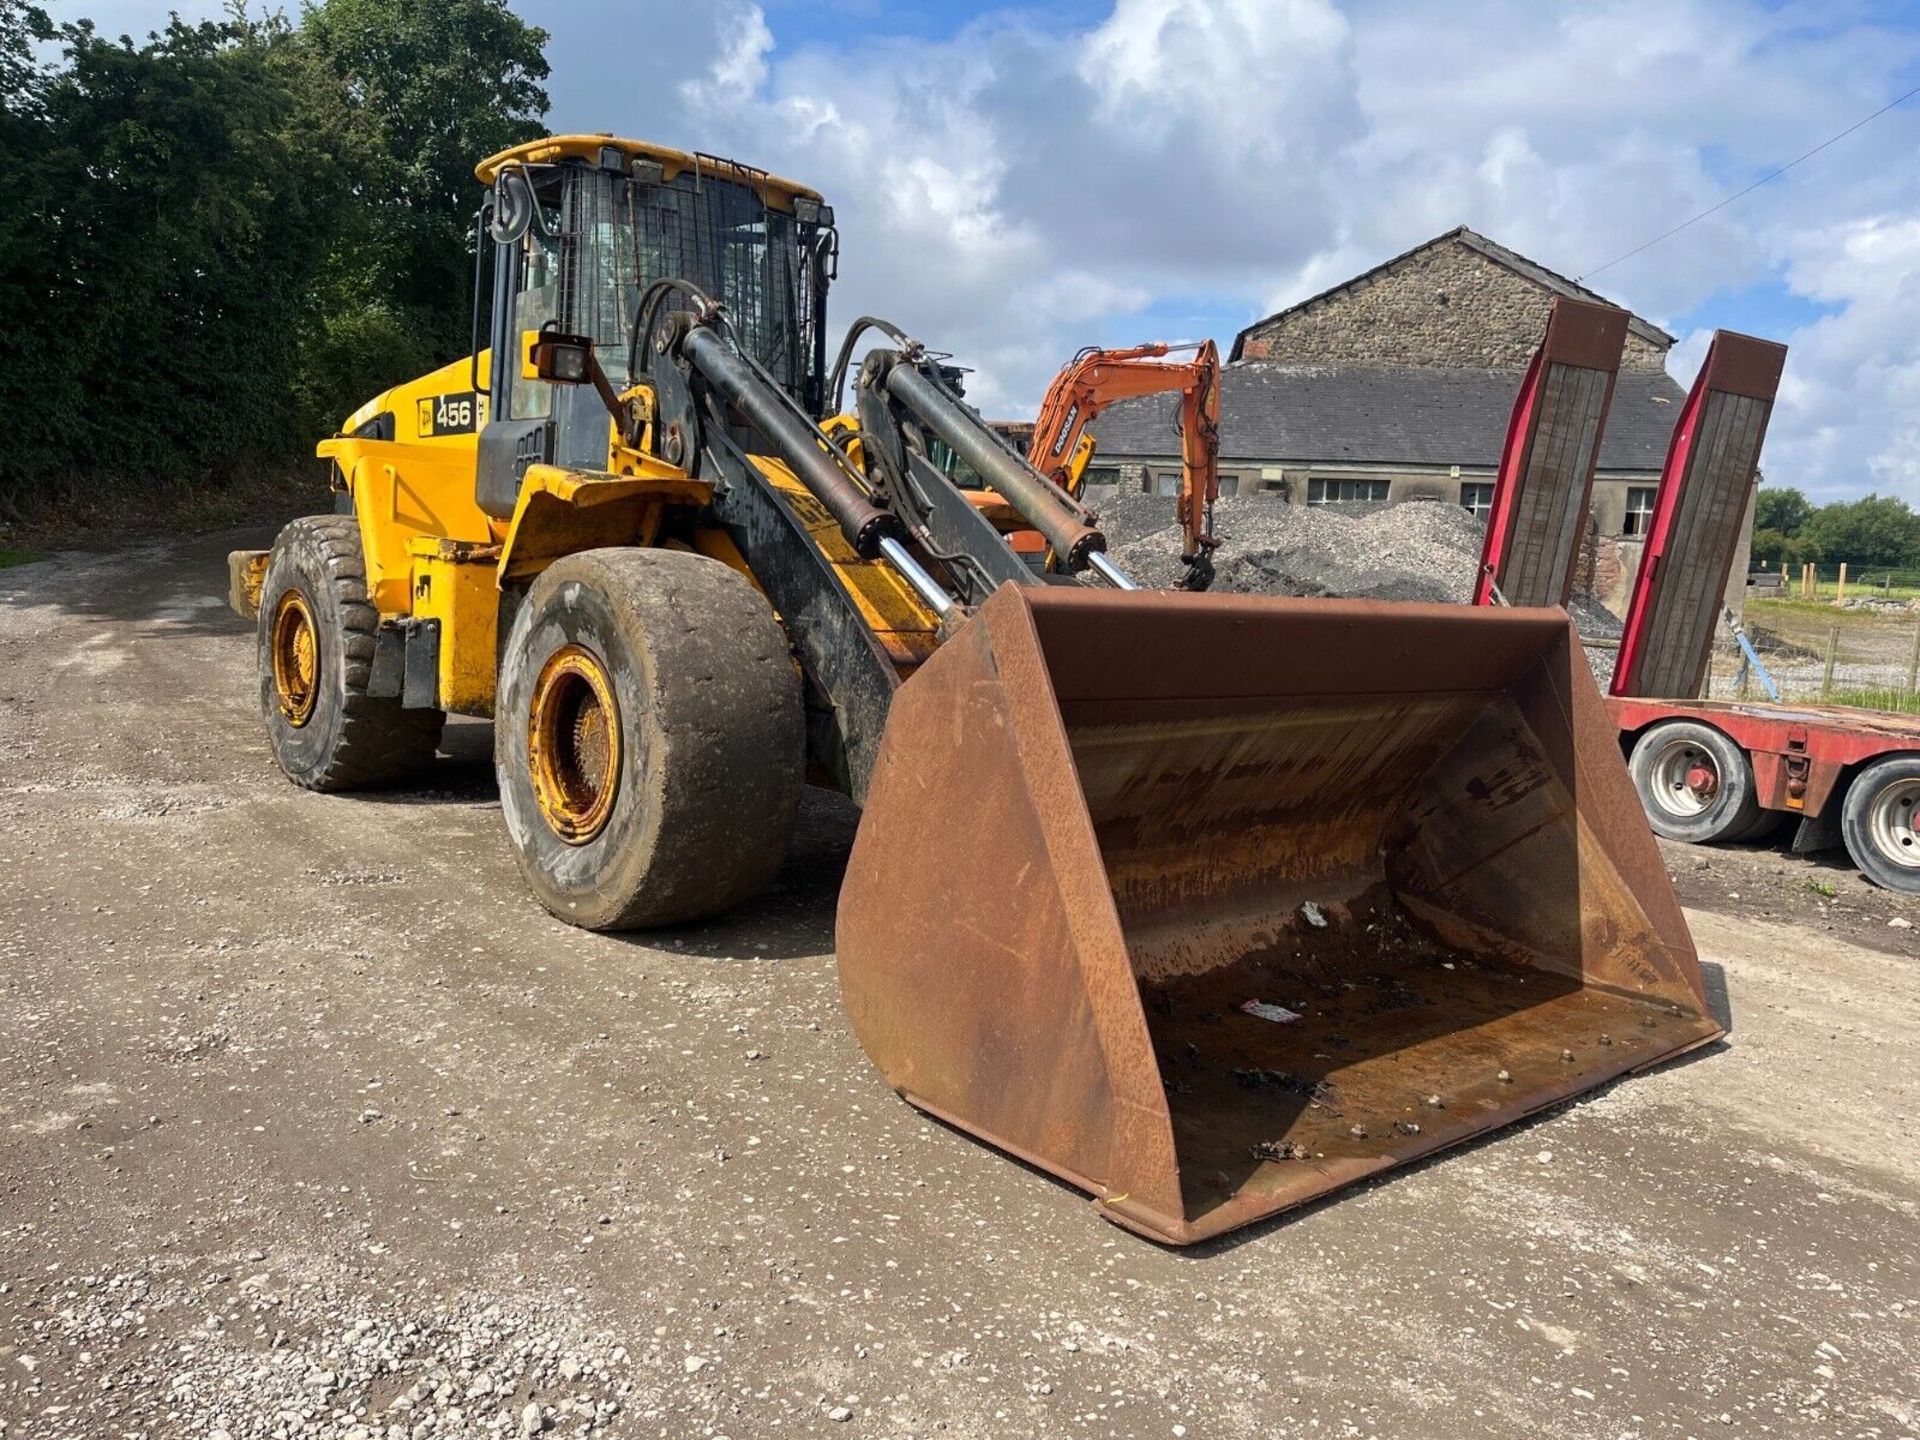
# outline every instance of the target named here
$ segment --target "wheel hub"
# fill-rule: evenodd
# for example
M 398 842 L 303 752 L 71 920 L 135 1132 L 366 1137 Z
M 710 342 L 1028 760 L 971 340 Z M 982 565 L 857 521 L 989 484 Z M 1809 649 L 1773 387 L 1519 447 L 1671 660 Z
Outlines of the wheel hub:
M 1872 800 L 1868 812 L 1868 830 L 1876 849 L 1889 861 L 1904 868 L 1920 870 L 1920 831 L 1916 831 L 1916 823 L 1920 821 L 1920 779 L 1908 779 L 1887 784 Z
M 277 603 L 270 635 L 270 658 L 277 705 L 283 717 L 295 728 L 303 727 L 312 717 L 319 689 L 320 669 L 318 639 L 311 606 L 301 590 L 289 588 Z
M 530 701 L 528 754 L 534 796 L 549 827 L 567 844 L 588 843 L 602 830 L 610 817 L 618 788 L 621 754 L 619 716 L 609 676 L 601 660 L 584 646 L 568 645 L 555 652 L 542 667 Z
M 1652 795 L 1661 808 L 1675 817 L 1688 818 L 1700 815 L 1712 807 L 1719 797 L 1720 775 L 1712 757 L 1691 741 L 1677 740 L 1670 743 L 1655 756 L 1651 769 Z

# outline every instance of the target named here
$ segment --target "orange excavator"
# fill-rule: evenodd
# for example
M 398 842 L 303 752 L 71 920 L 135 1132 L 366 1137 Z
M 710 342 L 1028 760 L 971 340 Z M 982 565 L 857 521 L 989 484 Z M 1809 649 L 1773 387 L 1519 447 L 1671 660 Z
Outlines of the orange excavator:
M 1218 494 L 1219 358 L 1213 340 L 1173 347 L 1159 342 L 1121 349 L 1084 348 L 1056 376 L 1043 403 L 1028 450 L 1028 464 L 1078 500 L 1095 443 L 1086 428 L 1107 407 L 1120 400 L 1167 392 L 1179 392 L 1182 482 L 1175 512 L 1182 530 L 1182 562 L 1188 567 L 1179 589 L 1206 590 L 1213 579 L 1212 552 L 1219 542 L 1211 535 L 1212 508 Z M 1175 351 L 1193 350 L 1191 359 L 1167 359 Z

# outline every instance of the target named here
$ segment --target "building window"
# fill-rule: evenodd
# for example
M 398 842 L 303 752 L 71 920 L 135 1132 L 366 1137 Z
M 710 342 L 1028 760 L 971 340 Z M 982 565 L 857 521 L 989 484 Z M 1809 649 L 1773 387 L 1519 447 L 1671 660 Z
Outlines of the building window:
M 1116 466 L 1089 466 L 1084 473 L 1083 482 L 1086 486 L 1107 485 L 1117 485 L 1121 477 L 1120 467 Z
M 1309 481 L 1308 505 L 1359 503 L 1383 503 L 1389 499 L 1390 481 L 1383 479 L 1324 479 L 1314 478 Z
M 1218 494 L 1222 497 L 1234 496 L 1239 492 L 1240 479 L 1237 475 L 1221 474 L 1217 476 Z
M 1626 493 L 1626 503 L 1622 534 L 1628 536 L 1644 536 L 1650 529 L 1656 493 L 1656 487 L 1629 487 Z
M 1163 497 L 1173 497 L 1179 494 L 1181 486 L 1181 475 L 1178 470 L 1150 472 L 1144 487 L 1149 493 Z
M 1494 487 L 1492 483 L 1465 483 L 1461 486 L 1460 501 L 1461 505 L 1477 518 L 1485 518 L 1492 510 Z

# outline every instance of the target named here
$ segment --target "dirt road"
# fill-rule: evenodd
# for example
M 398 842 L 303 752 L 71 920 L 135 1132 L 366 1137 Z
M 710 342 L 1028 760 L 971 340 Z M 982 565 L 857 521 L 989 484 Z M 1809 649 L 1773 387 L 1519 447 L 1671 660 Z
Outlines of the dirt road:
M 250 631 L 220 608 L 226 535 L 157 552 L 57 559 L 0 573 L 0 1432 L 7 1436 L 429 1436 L 518 1434 L 989 1436 L 1913 1436 L 1920 1422 L 1920 958 L 1893 901 L 1815 895 L 1750 918 L 1741 879 L 1688 877 L 1695 931 L 1731 1042 L 1295 1217 L 1181 1254 L 1108 1227 L 1076 1193 L 915 1114 L 886 1090 L 842 1023 L 832 966 L 832 904 L 852 816 L 825 796 L 810 803 L 803 838 L 774 893 L 721 923 L 628 941 L 567 930 L 524 897 L 499 825 L 484 727 L 461 725 L 425 787 L 371 798 L 317 798 L 278 778 L 256 719 Z M 1867 916 L 1830 931 L 1818 905 Z

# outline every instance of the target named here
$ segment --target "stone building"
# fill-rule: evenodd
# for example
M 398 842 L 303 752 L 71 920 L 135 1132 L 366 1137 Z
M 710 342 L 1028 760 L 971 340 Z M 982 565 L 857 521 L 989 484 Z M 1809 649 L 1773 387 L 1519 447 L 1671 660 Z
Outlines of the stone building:
M 1235 340 L 1231 360 L 1303 363 L 1524 369 L 1543 330 L 1553 299 L 1561 295 L 1599 302 L 1603 297 L 1462 226 L 1246 328 Z M 1631 319 L 1621 368 L 1660 373 L 1674 337 L 1637 316 Z
M 1351 505 L 1424 498 L 1455 503 L 1485 514 L 1512 404 L 1555 297 L 1604 298 L 1463 225 L 1248 327 L 1237 336 L 1222 376 L 1220 485 L 1224 494 L 1265 489 L 1302 505 Z M 1585 565 L 1593 594 L 1619 609 L 1637 565 L 1659 473 L 1686 392 L 1664 369 L 1674 336 L 1636 316 L 1631 322 L 1597 468 Z M 1098 445 L 1089 479 L 1172 494 L 1179 483 L 1179 442 L 1172 399 L 1153 397 L 1114 406 L 1092 426 Z M 1747 562 L 1743 544 L 1730 593 L 1736 594 Z

